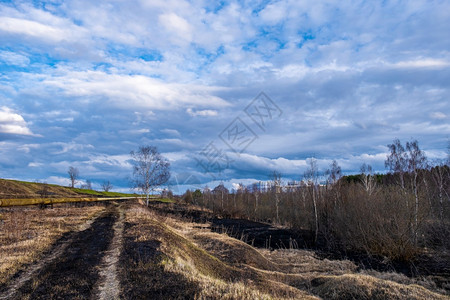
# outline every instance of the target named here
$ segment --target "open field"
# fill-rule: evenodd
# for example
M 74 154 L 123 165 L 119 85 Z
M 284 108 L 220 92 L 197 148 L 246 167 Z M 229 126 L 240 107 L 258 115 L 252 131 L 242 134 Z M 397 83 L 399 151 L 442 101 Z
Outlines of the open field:
M 363 269 L 350 260 L 320 259 L 313 251 L 289 248 L 272 250 L 252 246 L 225 233 L 217 232 L 209 211 L 175 204 L 155 203 L 148 208 L 135 201 L 86 204 L 82 207 L 66 204 L 55 205 L 53 209 L 24 208 L 18 207 L 1 210 L 4 220 L 1 224 L 0 299 L 100 298 L 105 299 L 327 299 L 449 299 L 446 290 L 438 287 L 426 278 L 410 278 L 400 274 Z

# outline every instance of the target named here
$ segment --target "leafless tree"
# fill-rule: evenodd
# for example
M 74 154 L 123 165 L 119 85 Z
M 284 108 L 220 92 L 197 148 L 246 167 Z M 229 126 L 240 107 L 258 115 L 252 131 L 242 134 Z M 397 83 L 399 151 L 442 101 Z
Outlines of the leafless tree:
M 400 177 L 401 186 L 406 194 L 405 179 L 405 174 L 407 174 L 411 181 L 409 187 L 414 195 L 414 205 L 413 209 L 414 221 L 414 225 L 413 234 L 415 243 L 417 242 L 419 203 L 419 175 L 427 167 L 427 159 L 423 151 L 421 151 L 417 140 L 413 140 L 406 143 L 406 151 L 399 139 L 395 139 L 393 144 L 387 145 L 391 152 L 387 157 L 384 165 Z M 409 210 L 408 197 L 405 197 L 406 201 L 406 208 Z M 411 221 L 411 230 L 413 225 Z
M 406 196 L 405 181 L 405 174 L 407 171 L 407 154 L 399 139 L 395 139 L 392 144 L 387 144 L 390 152 L 387 156 L 385 163 L 385 168 L 389 168 L 390 172 L 398 177 L 400 182 L 400 187 Z M 409 204 L 408 199 L 409 198 L 405 197 L 405 201 L 406 209 L 409 209 Z
M 374 193 L 377 184 L 375 174 L 374 176 L 373 170 L 371 165 L 364 163 L 361 167 L 360 169 L 361 173 L 360 177 L 362 185 L 365 190 L 369 196 L 369 197 Z
M 341 184 L 340 180 L 342 176 L 342 171 L 336 160 L 333 160 L 331 166 L 330 164 L 330 169 L 327 170 L 326 173 L 328 175 L 327 184 L 327 189 L 331 190 L 331 192 L 333 196 L 333 202 L 336 206 L 338 201 L 341 197 Z
M 101 184 L 103 191 L 108 192 L 113 188 L 113 186 L 109 180 L 105 181 L 103 181 L 102 186 Z
M 273 191 L 275 198 L 276 213 L 276 217 L 277 223 L 280 223 L 279 210 L 280 203 L 281 183 L 281 173 L 277 172 L 278 171 L 273 171 L 270 176 L 271 180 L 272 193 Z
M 318 215 L 317 200 L 317 192 L 318 170 L 317 161 L 315 158 L 311 158 L 307 160 L 308 165 L 309 165 L 307 169 L 304 174 L 304 177 L 307 182 L 308 186 L 312 187 L 311 188 L 313 206 L 315 223 L 315 237 L 314 242 L 317 242 L 319 227 Z
M 77 181 L 78 181 L 79 173 L 78 169 L 72 166 L 70 166 L 68 172 L 71 182 L 71 187 L 74 188 Z
M 449 175 L 449 168 L 443 160 L 439 160 L 434 162 L 434 166 L 431 167 L 430 171 L 435 184 L 436 185 L 439 203 L 439 219 L 443 221 L 444 213 L 444 198 L 450 201 L 450 195 L 447 190 L 448 190 L 448 180 L 446 180 Z M 432 205 L 429 206 L 432 207 Z
M 146 196 L 146 203 L 148 207 L 149 193 L 157 187 L 167 182 L 170 177 L 170 164 L 158 151 L 156 147 L 152 146 L 140 146 L 137 151 L 131 151 L 130 155 L 131 155 L 133 162 L 133 172 L 132 183 L 133 187 L 142 191 Z
M 415 243 L 417 243 L 418 217 L 419 203 L 419 194 L 418 190 L 419 174 L 422 171 L 426 168 L 427 160 L 426 156 L 422 150 L 420 150 L 419 145 L 417 140 L 415 140 L 406 143 L 407 155 L 408 171 L 412 174 L 411 178 L 415 201 L 414 214 L 415 229 L 414 232 L 415 239 Z
M 260 184 L 262 183 L 258 182 L 260 183 L 253 183 L 252 186 L 252 194 L 253 194 L 255 198 L 255 202 L 254 211 L 255 216 L 258 216 L 258 206 L 259 202 L 260 188 Z
M 92 190 L 92 184 L 90 180 L 86 180 L 86 183 L 81 186 L 82 189 L 87 189 Z
M 339 180 L 342 176 L 342 172 L 341 168 L 338 164 L 336 160 L 333 160 L 329 170 L 327 170 L 328 178 L 328 183 L 332 185 L 335 185 Z
M 450 139 L 448 140 L 447 151 L 447 166 L 449 166 L 450 168 Z
M 203 195 L 204 205 L 207 207 L 211 207 L 209 206 L 215 202 L 213 201 L 211 201 L 211 189 L 206 185 L 203 189 L 202 193 Z M 213 206 L 212 209 L 214 210 Z
M 403 190 L 405 189 L 404 175 L 407 170 L 407 154 L 399 139 L 395 139 L 392 144 L 387 145 L 390 151 L 385 162 L 385 167 L 389 168 L 391 172 L 398 174 L 400 181 L 400 185 Z
M 228 197 L 229 191 L 224 185 L 223 182 L 221 183 L 213 189 L 213 194 L 217 196 L 220 196 L 221 202 L 221 206 L 222 212 L 224 209 L 224 197 L 226 196 L 228 201 Z

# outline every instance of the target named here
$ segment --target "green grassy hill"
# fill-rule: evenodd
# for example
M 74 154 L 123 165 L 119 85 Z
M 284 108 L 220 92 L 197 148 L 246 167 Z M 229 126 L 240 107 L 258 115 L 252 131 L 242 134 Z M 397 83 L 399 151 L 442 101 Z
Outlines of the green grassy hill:
M 105 192 L 76 188 L 65 187 L 53 184 L 47 184 L 41 183 L 20 181 L 14 180 L 0 179 L 0 199 L 15 198 L 28 198 L 51 197 L 111 197 L 134 196 L 137 194 L 130 194 L 114 192 Z

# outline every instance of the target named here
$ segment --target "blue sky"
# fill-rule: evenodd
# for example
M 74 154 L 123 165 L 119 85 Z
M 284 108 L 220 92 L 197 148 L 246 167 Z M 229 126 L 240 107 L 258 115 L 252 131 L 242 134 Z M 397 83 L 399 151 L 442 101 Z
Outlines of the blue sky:
M 131 169 L 129 152 L 141 145 L 154 145 L 171 161 L 173 176 L 171 185 L 191 183 L 213 186 L 222 180 L 228 185 L 266 179 L 271 171 L 278 170 L 285 178 L 299 179 L 305 170 L 307 158 L 316 157 L 321 171 L 325 171 L 335 158 L 347 174 L 357 172 L 362 163 L 369 163 L 378 171 L 383 171 L 388 144 L 395 138 L 405 141 L 415 137 L 430 159 L 445 158 L 450 131 L 450 3 L 446 1 L 356 1 L 341 3 L 334 1 L 118 1 L 82 1 L 0 1 L 0 177 L 64 184 L 68 185 L 68 166 L 78 167 L 82 180 L 91 180 L 96 188 L 103 180 L 110 179 L 118 190 L 127 190 Z M 243 137 L 234 138 L 229 132 L 242 132 L 246 129 Z M 263 91 L 271 100 L 256 98 Z M 273 105 L 264 111 L 260 103 Z M 259 116 L 251 110 L 260 108 Z

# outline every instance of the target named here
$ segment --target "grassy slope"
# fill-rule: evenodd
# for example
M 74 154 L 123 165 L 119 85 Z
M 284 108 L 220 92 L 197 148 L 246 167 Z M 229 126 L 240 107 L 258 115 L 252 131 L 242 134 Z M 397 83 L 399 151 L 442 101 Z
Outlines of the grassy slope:
M 127 204 L 125 237 L 135 244 L 124 247 L 137 252 L 134 260 L 122 262 L 122 276 L 127 293 L 137 293 L 133 296 L 151 295 L 158 299 L 157 295 L 169 292 L 174 293 L 171 298 L 224 299 L 398 299 L 450 299 L 446 296 L 436 293 L 416 284 L 405 284 L 379 278 L 360 273 L 355 265 L 349 261 L 334 261 L 317 259 L 312 252 L 304 250 L 292 250 L 262 251 L 224 234 L 210 232 L 207 223 L 202 226 L 165 215 L 159 215 L 153 211 L 141 206 Z M 144 286 L 143 282 L 151 283 Z
M 0 198 L 38 198 L 42 196 L 42 192 L 46 189 L 47 196 L 56 197 L 107 197 L 136 196 L 136 194 L 130 194 L 114 192 L 103 192 L 91 190 L 75 188 L 65 187 L 53 184 L 47 184 L 4 179 L 0 179 Z

